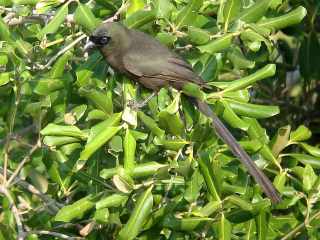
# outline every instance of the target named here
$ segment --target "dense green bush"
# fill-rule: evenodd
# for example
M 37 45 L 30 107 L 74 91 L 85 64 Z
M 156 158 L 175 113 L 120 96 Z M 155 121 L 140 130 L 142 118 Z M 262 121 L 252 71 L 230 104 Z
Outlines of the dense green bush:
M 309 112 L 317 112 L 320 45 L 317 36 L 318 6 L 314 1 L 253 0 L 131 0 L 126 2 L 106 0 L 87 1 L 35 0 L 0 0 L 0 112 L 1 186 L 0 239 L 79 239 L 245 239 L 319 239 L 319 188 L 320 149 L 316 147 L 317 139 L 312 137 L 312 132 L 318 133 L 319 114 L 308 121 Z M 180 54 L 193 65 L 195 71 L 216 90 L 205 94 L 206 101 L 211 104 L 244 148 L 269 177 L 282 195 L 283 202 L 273 206 L 244 168 L 217 137 L 206 119 L 177 91 L 165 88 L 143 108 L 136 112 L 127 105 L 133 99 L 144 99 L 150 92 L 144 88 L 139 91 L 134 83 L 112 71 L 96 50 L 88 55 L 83 53 L 86 35 L 105 19 L 121 21 L 129 27 L 145 31 Z M 305 126 L 303 120 L 313 128 Z

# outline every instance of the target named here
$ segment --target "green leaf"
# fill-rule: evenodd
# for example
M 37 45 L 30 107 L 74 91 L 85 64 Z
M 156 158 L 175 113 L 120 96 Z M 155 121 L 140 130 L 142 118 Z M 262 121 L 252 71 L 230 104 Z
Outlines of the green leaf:
M 190 203 L 191 203 L 195 202 L 200 195 L 200 191 L 202 187 L 203 183 L 203 178 L 199 170 L 195 170 L 191 177 L 191 179 L 187 182 L 187 186 L 184 194 L 184 198 Z
M 60 136 L 67 136 L 74 137 L 82 139 L 87 139 L 87 134 L 86 134 L 79 129 L 78 127 L 74 126 L 66 126 L 50 123 L 44 128 L 40 131 L 41 134 L 45 136 L 47 135 Z
M 71 222 L 71 220 L 76 219 L 81 219 L 86 212 L 94 207 L 94 200 L 93 202 L 94 197 L 91 195 L 88 196 L 83 198 L 77 201 L 70 205 L 65 206 L 59 210 L 54 219 L 56 221 L 67 222 Z
M 127 128 L 126 133 L 124 139 L 124 169 L 130 172 L 133 171 L 133 170 L 135 166 L 135 157 L 136 145 L 136 141 L 134 137 L 132 135 L 130 130 L 128 129 Z
M 45 136 L 43 139 L 44 144 L 45 144 L 50 147 L 53 147 L 62 145 L 66 144 L 79 142 L 80 140 L 81 139 L 77 138 L 66 136 Z
M 312 133 L 308 128 L 303 125 L 300 125 L 296 130 L 291 132 L 290 137 L 290 142 L 298 142 L 307 140 L 311 137 Z
M 10 79 L 10 73 L 8 72 L 3 72 L 5 73 L 0 73 L 0 86 L 7 85 L 5 84 L 9 83 Z
M 210 163 L 209 157 L 207 153 L 201 153 L 201 154 L 198 159 L 198 160 L 200 167 L 201 173 L 206 183 L 207 189 L 208 187 L 209 192 L 212 197 L 214 201 L 218 201 L 220 202 L 221 200 L 217 190 L 216 184 L 214 178 L 215 178 L 213 172 L 212 167 Z
M 210 39 L 210 33 L 207 31 L 200 28 L 199 28 L 192 26 L 188 26 L 188 40 L 193 44 L 198 45 L 202 45 L 208 43 Z
M 231 43 L 232 43 L 233 35 L 231 34 L 225 34 L 225 35 L 204 45 L 196 47 L 200 50 L 201 53 L 207 53 L 212 54 L 218 52 L 220 52 L 225 49 L 229 47 L 230 47 Z
M 274 30 L 282 29 L 283 28 L 300 23 L 307 13 L 307 11 L 304 7 L 300 6 L 299 7 L 292 11 L 284 15 L 278 17 L 266 19 L 257 24 L 259 25 L 257 26 L 263 27 L 270 28 Z
M 64 88 L 64 84 L 62 80 L 60 79 L 54 79 L 48 78 L 50 79 L 40 79 L 38 80 L 34 89 L 34 92 L 39 95 L 45 95 L 43 96 L 50 94 L 50 93 L 60 89 Z
M 65 66 L 66 66 L 68 61 L 69 61 L 73 54 L 69 51 L 68 51 L 60 57 L 59 58 L 55 63 L 50 71 L 50 78 L 52 78 L 54 79 L 62 77 L 65 71 Z
M 180 10 L 176 18 L 175 23 L 177 29 L 178 29 L 187 25 L 191 24 L 197 16 L 199 10 L 203 3 L 203 0 L 190 0 L 186 6 Z
M 247 8 L 240 12 L 238 19 L 247 23 L 255 22 L 264 16 L 270 5 L 270 0 L 259 0 L 261 1 L 256 1 L 251 7 Z
M 143 225 L 144 224 L 151 213 L 153 205 L 153 197 L 151 192 L 152 188 L 152 186 L 151 186 L 142 194 L 140 196 L 137 201 L 128 221 L 125 225 L 120 231 L 118 237 L 119 240 L 131 240 L 135 238 L 139 233 L 142 229 Z
M 140 111 L 139 110 L 138 115 L 139 119 L 149 128 L 151 132 L 160 138 L 162 138 L 163 137 L 165 133 L 164 130 L 160 129 L 155 121 L 151 118 L 142 112 Z
M 154 11 L 138 10 L 140 11 L 138 11 L 134 13 L 124 20 L 124 26 L 125 24 L 128 28 L 132 28 L 134 29 L 139 28 L 153 21 L 155 21 L 154 20 L 156 16 Z
M 0 15 L 0 39 L 7 42 L 11 43 L 13 39 L 12 38 L 8 25 L 4 22 L 3 18 Z
M 243 89 L 251 85 L 256 82 L 265 78 L 270 77 L 274 75 L 276 70 L 276 66 L 273 64 L 269 64 L 267 65 L 261 69 L 258 70 L 254 73 L 243 78 L 236 80 L 233 81 L 227 88 L 223 90 L 224 93 L 227 92 L 239 90 Z
M 108 223 L 109 219 L 109 212 L 108 208 L 105 208 L 101 209 L 97 209 L 95 213 L 93 218 L 97 223 L 104 224 Z
M 235 47 L 229 50 L 227 55 L 228 59 L 232 62 L 233 66 L 238 69 L 250 69 L 254 68 L 255 64 L 255 62 L 249 60 L 245 57 L 240 49 L 240 48 Z
M 59 9 L 56 13 L 51 21 L 42 29 L 40 33 L 39 33 L 42 38 L 43 35 L 55 33 L 63 22 L 64 22 L 68 13 L 68 8 L 69 2 L 67 2 L 61 7 Z
M 127 17 L 131 15 L 139 10 L 143 9 L 145 5 L 145 4 L 143 0 L 130 0 L 129 3 L 130 4 L 128 8 L 127 7 L 126 16 Z
M 203 100 L 206 98 L 206 94 L 201 90 L 197 84 L 191 83 L 190 82 L 186 84 L 183 87 L 182 91 L 188 96 L 194 97 L 198 99 Z
M 123 126 L 118 126 L 120 127 L 107 127 L 95 136 L 95 138 L 90 141 L 86 144 L 85 149 L 81 152 L 79 160 L 85 161 L 88 160 L 89 157 L 102 146 L 116 134 L 122 127 Z
M 276 188 L 279 192 L 283 192 L 285 189 L 285 185 L 287 178 L 287 173 L 284 171 L 282 172 L 275 177 L 273 183 Z
M 229 99 L 225 99 L 225 101 L 229 103 L 230 106 L 236 114 L 243 116 L 251 117 L 256 118 L 268 118 L 278 114 L 279 112 L 279 107 L 277 106 L 270 106 L 260 105 L 256 104 L 244 103 Z
M 112 101 L 109 96 L 108 98 L 108 93 L 104 92 L 100 90 L 83 88 L 80 88 L 79 91 L 81 95 L 86 97 L 88 99 L 99 109 L 103 111 L 107 114 L 112 114 L 113 112 L 113 105 Z
M 99 24 L 99 20 L 95 18 L 95 17 L 91 10 L 86 4 L 78 3 L 78 6 L 74 14 L 74 16 L 75 22 L 81 26 L 83 26 L 88 32 L 92 32 L 97 26 Z
M 239 0 L 227 0 L 223 7 L 224 25 L 224 30 L 226 33 L 229 27 L 229 24 L 233 21 L 238 14 L 240 10 L 241 5 L 241 1 Z
M 154 5 L 154 8 L 156 12 L 156 16 L 159 18 L 168 18 L 174 11 L 174 6 L 170 0 L 155 0 L 150 3 Z
M 299 143 L 299 145 L 303 147 L 303 149 L 309 153 L 310 154 L 316 157 L 320 157 L 320 148 L 315 147 L 307 144 L 305 143 Z
M 282 150 L 288 145 L 291 128 L 291 126 L 289 125 L 284 127 L 283 127 L 279 129 L 278 128 L 278 132 L 275 138 L 275 140 L 272 146 L 272 152 L 275 157 L 277 157 Z
M 320 157 L 314 157 L 306 154 L 292 153 L 288 153 L 290 154 L 286 154 L 283 156 L 288 156 L 293 158 L 306 165 L 309 164 L 314 168 L 320 169 Z
M 116 193 L 109 196 L 107 196 L 103 198 L 96 202 L 96 209 L 100 209 L 114 207 L 118 207 L 124 204 L 128 199 L 128 195 L 122 194 L 116 194 Z
M 266 211 L 262 211 L 255 219 L 256 223 L 257 235 L 258 239 L 265 240 L 267 239 L 268 229 L 268 223 L 266 213 Z
M 225 109 L 224 108 L 223 116 L 224 120 L 226 120 L 232 127 L 241 129 L 245 131 L 249 128 L 249 124 L 247 123 L 237 116 L 230 106 L 226 101 L 221 100 L 222 103 Z
M 225 218 L 224 214 L 222 214 L 220 221 L 219 227 L 218 228 L 219 236 L 219 240 L 231 240 L 231 225 L 229 221 Z
M 313 169 L 311 165 L 309 164 L 307 164 L 304 169 L 303 174 L 303 187 L 305 191 L 309 192 L 311 190 L 317 179 L 318 178 Z

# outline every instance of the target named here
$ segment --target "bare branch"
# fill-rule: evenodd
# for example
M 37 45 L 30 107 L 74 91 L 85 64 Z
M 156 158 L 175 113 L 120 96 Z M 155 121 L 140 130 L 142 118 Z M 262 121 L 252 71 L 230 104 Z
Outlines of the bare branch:
M 27 161 L 29 161 L 29 160 L 31 156 L 41 145 L 40 140 L 37 141 L 37 142 L 32 148 L 29 152 L 28 155 L 25 156 L 13 173 L 9 179 L 6 184 L 7 186 L 11 186 L 10 185 L 15 178 L 17 177 L 21 170 L 24 166 Z
M 49 60 L 47 64 L 41 67 L 43 69 L 49 68 L 57 59 L 58 57 L 62 55 L 66 52 L 72 48 L 78 43 L 82 40 L 87 37 L 85 34 L 83 34 L 81 35 L 71 43 L 62 49 L 55 55 Z
M 0 193 L 1 193 L 9 200 L 10 206 L 16 222 L 18 235 L 17 238 L 19 240 L 23 240 L 25 235 L 24 232 L 22 222 L 20 218 L 18 210 L 15 204 L 13 199 L 8 191 L 4 186 L 0 186 Z
M 44 235 L 48 235 L 60 238 L 60 239 L 75 240 L 80 240 L 85 238 L 80 237 L 76 237 L 68 236 L 68 235 L 56 232 L 49 231 L 45 230 L 36 230 L 34 231 L 30 231 L 25 233 L 25 235 L 33 234 Z

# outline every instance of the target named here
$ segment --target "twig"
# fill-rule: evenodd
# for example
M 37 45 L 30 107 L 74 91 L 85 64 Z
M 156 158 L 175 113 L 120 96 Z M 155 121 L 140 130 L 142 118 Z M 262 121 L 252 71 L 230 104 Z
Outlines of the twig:
M 113 16 L 103 21 L 104 23 L 109 22 L 113 22 L 118 19 L 118 16 L 124 11 L 125 11 L 130 4 L 128 2 L 124 2 L 126 3 L 123 3 Z
M 39 197 L 45 204 L 51 212 L 53 215 L 57 213 L 59 210 L 59 209 L 63 207 L 63 204 L 58 203 L 57 201 L 53 199 L 49 196 L 41 192 L 33 185 L 24 180 L 23 180 L 17 176 L 12 184 L 12 185 L 16 184 L 22 188 Z M 0 167 L 0 174 L 3 174 L 3 169 L 4 168 Z M 12 176 L 12 172 L 8 171 L 8 176 Z
M 50 67 L 53 62 L 55 62 L 58 57 L 62 55 L 66 52 L 72 48 L 79 42 L 85 38 L 88 37 L 84 34 L 81 35 L 75 40 L 71 43 L 62 49 L 55 55 L 50 59 L 46 65 L 41 67 L 42 69 L 42 70 Z
M 37 141 L 37 142 L 32 148 L 29 152 L 28 155 L 25 156 L 13 173 L 9 179 L 6 184 L 7 186 L 11 186 L 10 185 L 12 182 L 17 176 L 20 172 L 20 171 L 23 167 L 28 160 L 29 162 L 29 160 L 31 156 L 41 145 L 40 140 Z
M 0 185 L 0 193 L 2 193 L 9 201 L 11 208 L 13 214 L 16 222 L 18 234 L 17 239 L 19 240 L 23 240 L 25 235 L 24 232 L 22 222 L 20 218 L 18 210 L 15 204 L 13 199 L 10 194 L 6 188 Z
M 288 233 L 283 237 L 282 236 L 281 240 L 286 240 L 294 238 L 299 231 L 305 227 L 305 222 L 304 222 L 300 224 Z M 312 223 L 310 222 L 320 217 L 320 211 L 318 211 L 318 212 L 314 214 L 314 215 L 309 218 L 309 222 Z
M 0 145 L 1 145 L 6 142 L 8 138 L 12 138 L 20 137 L 23 135 L 24 135 L 29 132 L 35 129 L 36 125 L 37 124 L 33 124 L 31 125 L 26 127 L 17 131 L 18 132 L 12 133 L 9 137 L 9 135 L 5 138 L 1 140 L 0 141 Z
M 25 233 L 25 236 L 31 234 L 48 235 L 60 238 L 60 239 L 75 240 L 80 240 L 85 238 L 80 237 L 76 237 L 68 236 L 68 235 L 56 232 L 49 231 L 45 230 L 33 230 L 35 231 L 30 231 Z

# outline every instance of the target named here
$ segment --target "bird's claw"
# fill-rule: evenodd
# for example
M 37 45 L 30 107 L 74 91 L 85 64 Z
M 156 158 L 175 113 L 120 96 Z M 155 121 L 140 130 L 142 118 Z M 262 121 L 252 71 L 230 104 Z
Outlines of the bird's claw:
M 128 101 L 127 106 L 128 107 L 133 110 L 136 111 L 143 107 L 144 106 L 140 103 L 132 99 Z

